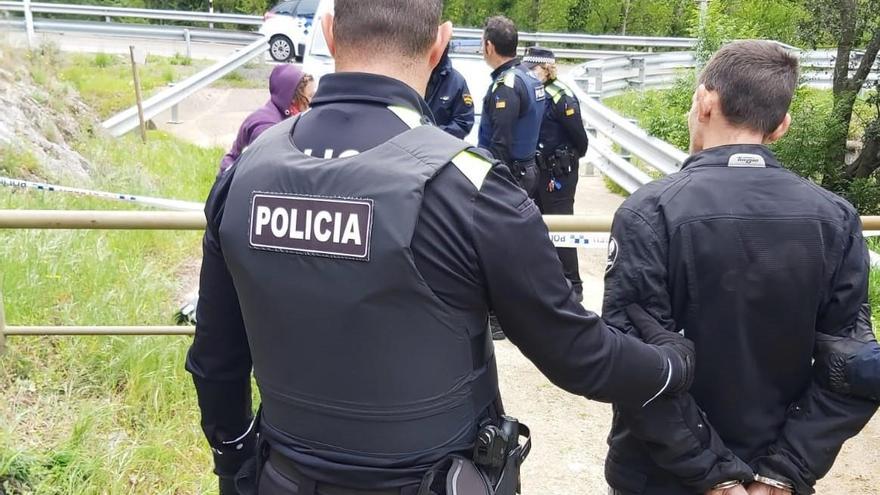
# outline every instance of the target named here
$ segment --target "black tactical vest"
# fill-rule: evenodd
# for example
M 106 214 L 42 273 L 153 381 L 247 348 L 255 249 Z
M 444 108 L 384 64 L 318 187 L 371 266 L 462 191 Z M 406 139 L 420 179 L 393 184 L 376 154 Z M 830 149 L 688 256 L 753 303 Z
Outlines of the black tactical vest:
M 239 297 L 262 401 L 264 422 L 318 455 L 344 453 L 375 460 L 377 467 L 406 459 L 430 460 L 434 453 L 468 449 L 473 443 L 479 418 L 498 395 L 497 376 L 484 312 L 466 313 L 448 307 L 433 292 L 417 270 L 410 247 L 427 183 L 457 156 L 477 160 L 466 151 L 469 145 L 431 126 L 418 126 L 371 150 L 352 157 L 326 160 L 309 157 L 295 148 L 290 139 L 296 118 L 269 129 L 247 152 L 249 159 L 238 162 L 220 226 L 221 245 Z

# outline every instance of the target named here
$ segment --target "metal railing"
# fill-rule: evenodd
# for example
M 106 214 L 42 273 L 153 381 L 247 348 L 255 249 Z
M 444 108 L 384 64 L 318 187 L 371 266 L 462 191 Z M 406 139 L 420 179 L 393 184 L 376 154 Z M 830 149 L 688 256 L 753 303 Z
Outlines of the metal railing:
M 78 229 L 101 230 L 202 230 L 205 226 L 205 216 L 199 212 L 172 212 L 33 210 L 0 210 L 0 229 Z M 2 294 L 0 294 L 0 352 L 2 352 L 6 336 L 73 335 L 192 335 L 195 327 L 177 326 L 15 326 L 6 324 Z M 609 232 L 612 221 L 610 217 L 559 216 L 543 216 L 550 232 Z M 880 230 L 880 217 L 862 217 L 863 225 L 866 230 Z
M 591 150 L 586 159 L 588 163 L 593 165 L 612 180 L 630 193 L 652 180 L 648 174 L 620 156 L 621 152 L 635 155 L 652 168 L 665 175 L 676 172 L 687 158 L 687 154 L 666 142 L 651 136 L 627 119 L 588 95 L 580 86 L 578 80 L 570 78 L 561 78 L 574 93 L 580 103 L 581 113 L 591 138 L 590 143 Z M 615 146 L 621 149 L 614 150 Z
M 571 75 L 592 97 L 604 98 L 618 95 L 630 90 L 666 89 L 672 86 L 685 70 L 693 70 L 696 66 L 696 59 L 693 52 L 671 52 L 654 54 L 622 54 L 617 57 L 608 57 L 587 62 L 572 71 Z M 836 52 L 827 50 L 800 52 L 803 82 L 811 87 L 828 88 L 832 86 Z M 868 79 L 866 87 L 880 79 L 880 61 L 877 61 Z M 850 62 L 853 67 L 860 61 L 863 54 L 855 51 Z
M 29 2 L 29 8 L 32 13 L 39 14 L 56 14 L 99 17 L 106 19 L 119 18 L 129 18 L 191 22 L 258 26 L 263 23 L 263 17 L 253 15 L 183 11 L 86 5 L 37 2 Z M 26 2 L 10 1 L 0 1 L 0 10 L 16 12 L 24 12 L 27 7 Z
M 47 20 L 34 20 L 33 25 L 36 32 L 55 33 L 77 33 L 143 39 L 172 40 L 182 40 L 186 42 L 200 42 L 223 43 L 238 45 L 251 43 L 262 35 L 255 32 L 237 31 L 214 29 L 205 29 L 177 26 L 166 26 L 143 24 L 109 23 L 81 21 Z M 4 20 L 0 19 L 0 28 L 20 30 L 25 30 L 25 20 Z
M 262 55 L 266 49 L 266 39 L 260 38 L 229 56 L 208 67 L 179 83 L 143 101 L 143 113 L 145 119 L 150 119 L 162 112 L 175 106 L 194 93 L 241 66 L 254 58 Z M 132 107 L 104 121 L 101 125 L 113 136 L 120 136 L 138 127 L 139 123 L 137 107 Z
M 119 23 L 112 23 L 111 19 L 138 19 L 161 20 L 190 23 L 254 26 L 262 25 L 263 17 L 254 15 L 213 13 L 135 8 L 1 0 L 0 11 L 4 11 L 25 14 L 22 20 L 8 20 L 3 23 L 7 28 L 24 29 L 30 35 L 34 32 L 75 32 L 96 34 L 180 39 L 182 34 L 179 28 L 168 26 L 140 26 L 141 29 L 119 27 Z M 520 32 L 519 39 L 526 43 L 643 49 L 650 52 L 656 49 L 690 49 L 696 44 L 696 38 L 682 38 L 638 36 L 593 35 L 572 33 Z M 557 48 L 557 55 L 562 58 L 579 59 L 592 59 L 608 56 L 607 50 L 581 49 L 565 46 Z M 199 31 L 198 40 L 240 43 L 247 32 L 238 31 L 210 30 L 216 32 L 211 36 Z M 43 14 L 99 17 L 107 22 L 94 22 L 33 20 L 33 15 Z M 461 38 L 478 38 L 483 34 L 481 29 L 454 28 L 454 36 Z

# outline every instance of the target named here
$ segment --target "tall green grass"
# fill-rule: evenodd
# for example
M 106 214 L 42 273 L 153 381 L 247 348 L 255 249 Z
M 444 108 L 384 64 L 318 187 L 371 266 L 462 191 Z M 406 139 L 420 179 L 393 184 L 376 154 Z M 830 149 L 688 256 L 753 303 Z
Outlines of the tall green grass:
M 177 337 L 9 337 L 0 368 L 0 493 L 78 494 L 157 493 L 205 493 L 215 485 L 210 473 L 210 457 L 199 429 L 198 411 L 190 379 L 182 367 L 190 339 Z M 200 238 L 199 232 L 47 231 L 0 231 L 0 279 L 9 325 L 42 324 L 169 324 L 181 294 L 192 288 Z M 187 145 L 159 132 L 151 132 L 146 146 L 132 136 L 117 140 L 94 138 L 77 146 L 97 167 L 92 172 L 94 186 L 109 190 L 203 201 L 212 182 L 222 151 Z M 132 207 L 96 199 L 72 197 L 51 193 L 0 191 L 0 208 L 104 209 Z

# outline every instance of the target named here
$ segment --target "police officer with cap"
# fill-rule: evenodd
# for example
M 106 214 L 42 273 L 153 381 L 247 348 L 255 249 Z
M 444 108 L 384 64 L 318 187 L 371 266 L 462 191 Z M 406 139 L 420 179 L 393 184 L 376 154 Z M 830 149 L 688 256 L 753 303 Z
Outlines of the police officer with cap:
M 576 303 L 564 278 L 539 212 L 504 166 L 481 156 L 478 150 L 432 126 L 422 94 L 452 32 L 450 23 L 440 24 L 441 0 L 336 0 L 334 13 L 321 16 L 320 25 L 338 72 L 323 77 L 309 111 L 273 127 L 252 144 L 214 186 L 208 198 L 196 335 L 186 361 L 198 394 L 203 429 L 212 450 L 222 493 L 382 495 L 442 494 L 485 495 L 493 484 L 496 495 L 511 495 L 516 491 L 518 467 L 527 451 L 523 427 L 502 414 L 493 349 L 485 321 L 492 306 L 516 346 L 557 385 L 577 395 L 641 406 L 661 396 L 681 394 L 688 389 L 694 361 L 689 341 L 661 333 L 657 321 L 635 314 L 645 342 L 618 332 Z M 252 414 L 250 377 L 252 369 L 263 401 L 256 419 Z
M 495 158 L 505 163 L 530 197 L 535 197 L 538 185 L 538 172 L 535 160 L 535 152 L 545 108 L 545 94 L 543 84 L 527 70 L 521 67 L 517 57 L 518 33 L 515 24 L 507 17 L 497 16 L 488 19 L 483 33 L 483 53 L 485 61 L 492 69 L 492 84 L 484 99 L 479 132 L 479 147 L 489 150 Z
M 531 46 L 523 58 L 523 67 L 528 69 L 545 85 L 546 99 L 546 108 L 541 126 L 536 157 L 539 170 L 538 191 L 536 202 L 542 214 L 569 215 L 574 214 L 574 203 L 579 174 L 579 159 L 587 153 L 589 141 L 581 116 L 579 101 L 570 88 L 558 79 L 555 55 L 551 50 Z M 578 300 L 583 301 L 583 284 L 580 277 L 577 250 L 573 248 L 556 248 L 566 276 L 571 282 Z

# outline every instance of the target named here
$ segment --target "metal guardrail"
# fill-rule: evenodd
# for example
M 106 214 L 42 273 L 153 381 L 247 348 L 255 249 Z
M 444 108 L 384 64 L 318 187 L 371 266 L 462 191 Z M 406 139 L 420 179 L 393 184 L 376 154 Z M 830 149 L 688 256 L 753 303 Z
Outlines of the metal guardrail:
M 21 12 L 25 14 L 25 20 L 7 22 L 6 27 L 36 31 L 56 32 L 60 23 L 48 23 L 35 21 L 29 26 L 28 16 L 44 14 L 99 17 L 109 21 L 104 23 L 81 23 L 79 27 L 67 29 L 73 32 L 85 32 L 97 34 L 136 35 L 142 37 L 151 33 L 160 38 L 181 38 L 172 32 L 163 32 L 174 28 L 152 26 L 153 31 L 141 31 L 109 30 L 99 26 L 117 18 L 163 20 L 192 23 L 201 23 L 249 26 L 260 26 L 263 22 L 263 17 L 252 15 L 214 13 L 68 4 L 1 0 L 0 11 Z M 690 49 L 696 44 L 696 38 L 683 38 L 631 36 L 594 35 L 571 33 L 522 32 L 518 35 L 521 41 L 528 43 L 612 47 L 642 48 L 651 51 L 656 48 L 667 49 Z M 579 59 L 594 59 L 605 55 L 597 55 L 598 51 L 573 48 L 569 46 L 557 48 L 557 55 L 562 58 Z M 481 38 L 481 29 L 455 28 L 453 35 L 460 38 Z M 234 35 L 242 36 L 243 32 L 226 31 L 215 38 L 202 37 L 209 42 L 216 39 L 235 43 Z M 64 25 L 69 26 L 77 22 L 67 21 Z
M 173 107 L 200 89 L 205 87 L 256 57 L 262 55 L 266 49 L 266 40 L 261 38 L 183 81 L 145 100 L 143 106 L 144 119 L 151 119 L 163 111 Z M 138 127 L 139 123 L 137 108 L 132 107 L 104 121 L 101 126 L 108 130 L 111 135 L 120 136 Z
M 693 52 L 670 52 L 657 54 L 622 54 L 618 57 L 610 57 L 586 62 L 572 71 L 571 76 L 583 86 L 592 97 L 604 98 L 618 95 L 630 90 L 667 89 L 675 83 L 684 70 L 690 70 L 696 68 L 696 59 Z M 836 51 L 821 50 L 800 52 L 803 82 L 813 87 L 829 89 L 832 85 Z M 872 84 L 880 79 L 880 61 L 878 61 L 868 79 L 866 85 Z M 863 54 L 858 52 L 853 54 L 851 62 L 853 66 L 859 62 Z
M 579 86 L 578 81 L 570 78 L 561 78 L 574 93 L 580 102 L 581 114 L 591 135 L 591 147 L 595 153 L 588 154 L 587 160 L 598 168 L 616 183 L 631 193 L 651 180 L 650 176 L 612 150 L 613 145 L 619 146 L 621 150 L 631 153 L 664 175 L 676 172 L 687 157 L 685 153 L 666 142 L 653 137 L 626 118 L 618 114 L 590 96 Z
M 259 33 L 241 31 L 201 29 L 176 26 L 163 26 L 143 24 L 108 23 L 84 21 L 34 20 L 33 25 L 36 32 L 55 33 L 77 33 L 145 39 L 179 40 L 199 42 L 226 43 L 239 45 L 248 44 L 261 37 Z M 26 29 L 25 20 L 0 20 L 0 26 L 8 29 L 21 31 Z
M 198 12 L 103 6 L 35 2 L 31 2 L 29 6 L 32 13 L 92 16 L 106 18 L 131 18 L 209 23 L 218 23 L 238 25 L 260 25 L 264 22 L 261 16 L 238 14 Z M 26 9 L 24 2 L 8 1 L 0 1 L 0 10 L 22 12 Z

